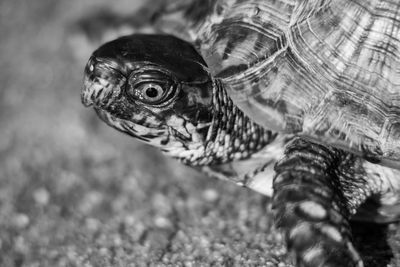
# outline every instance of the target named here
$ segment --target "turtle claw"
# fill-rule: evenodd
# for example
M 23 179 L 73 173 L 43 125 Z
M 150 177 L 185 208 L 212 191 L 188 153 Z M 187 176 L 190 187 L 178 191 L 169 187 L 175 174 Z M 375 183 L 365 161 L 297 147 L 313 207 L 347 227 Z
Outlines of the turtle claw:
M 311 247 L 305 249 L 304 244 L 301 242 L 297 241 L 301 247 L 291 248 L 292 253 L 296 263 L 296 266 L 311 267 L 363 267 L 364 265 L 359 255 L 354 248 L 351 242 L 341 243 L 332 243 L 324 239 L 324 244 L 321 246 L 318 244 Z
M 324 267 L 328 266 L 337 267 L 362 267 L 363 263 L 358 253 L 351 242 L 351 231 L 348 221 L 350 215 L 345 197 L 340 189 L 340 184 L 335 174 L 330 168 L 337 159 L 334 151 L 324 147 L 298 139 L 286 148 L 285 157 L 275 166 L 276 174 L 273 184 L 274 188 L 273 205 L 275 212 L 275 225 L 284 231 L 288 249 L 295 259 L 296 266 L 313 267 Z
M 324 267 L 328 266 L 337 267 L 363 267 L 363 263 L 359 255 L 350 240 L 349 226 L 346 220 L 334 225 L 331 214 L 320 220 L 307 216 L 313 212 L 311 210 L 300 212 L 302 203 L 294 203 L 290 209 L 278 209 L 276 213 L 276 223 L 285 233 L 286 240 L 288 249 L 291 253 L 296 263 L 296 266 L 313 267 Z M 328 211 L 327 214 L 332 213 Z

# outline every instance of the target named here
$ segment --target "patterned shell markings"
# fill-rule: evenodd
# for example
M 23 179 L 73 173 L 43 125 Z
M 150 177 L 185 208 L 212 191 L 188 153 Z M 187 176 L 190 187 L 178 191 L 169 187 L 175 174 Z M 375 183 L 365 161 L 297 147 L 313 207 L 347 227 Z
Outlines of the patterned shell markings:
M 256 121 L 268 128 L 291 133 L 297 133 L 316 140 L 329 143 L 351 151 L 390 166 L 400 168 L 400 62 L 399 58 L 400 38 L 400 2 L 393 0 L 333 0 L 329 1 L 319 0 L 300 1 L 288 0 L 264 1 L 227 1 L 217 1 L 214 7 L 214 11 L 193 31 L 199 48 L 214 74 L 222 79 L 235 103 Z

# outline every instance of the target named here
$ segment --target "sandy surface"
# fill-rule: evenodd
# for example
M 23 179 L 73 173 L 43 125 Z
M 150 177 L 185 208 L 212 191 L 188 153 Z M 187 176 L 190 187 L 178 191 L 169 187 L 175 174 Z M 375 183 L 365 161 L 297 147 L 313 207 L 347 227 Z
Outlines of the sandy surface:
M 0 4 L 0 251 L 0 266 L 216 266 L 291 266 L 284 261 L 285 251 L 281 238 L 272 227 L 268 198 L 226 182 L 209 179 L 196 172 L 160 155 L 157 151 L 118 133 L 100 122 L 92 111 L 84 108 L 79 99 L 83 67 L 90 51 L 73 38 L 71 27 L 87 13 L 103 5 L 107 1 L 3 0 Z M 400 266 L 398 229 L 396 225 L 384 226 L 356 224 L 356 239 L 368 266 Z M 140 1 L 114 1 L 114 8 L 119 12 L 128 12 L 136 8 Z

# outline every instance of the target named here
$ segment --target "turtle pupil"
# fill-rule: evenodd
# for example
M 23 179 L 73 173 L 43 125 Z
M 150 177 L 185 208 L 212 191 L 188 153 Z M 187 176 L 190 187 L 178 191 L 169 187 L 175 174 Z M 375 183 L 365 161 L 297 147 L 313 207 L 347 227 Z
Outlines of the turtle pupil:
M 148 97 L 150 98 L 154 98 L 158 96 L 158 91 L 157 89 L 153 87 L 148 87 L 150 88 L 147 88 L 146 92 L 145 92 Z

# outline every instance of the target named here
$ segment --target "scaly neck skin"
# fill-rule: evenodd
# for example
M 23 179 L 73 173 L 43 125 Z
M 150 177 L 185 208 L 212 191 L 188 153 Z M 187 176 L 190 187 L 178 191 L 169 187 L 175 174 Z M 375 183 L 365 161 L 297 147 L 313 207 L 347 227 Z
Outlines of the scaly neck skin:
M 220 164 L 235 160 L 243 159 L 258 151 L 271 142 L 276 138 L 277 134 L 271 131 L 267 130 L 253 122 L 237 108 L 227 94 L 221 82 L 216 80 L 213 88 L 212 111 L 213 117 L 210 125 L 208 129 L 206 138 L 195 149 L 188 149 L 172 156 L 179 159 L 185 164 L 192 166 L 211 165 Z

